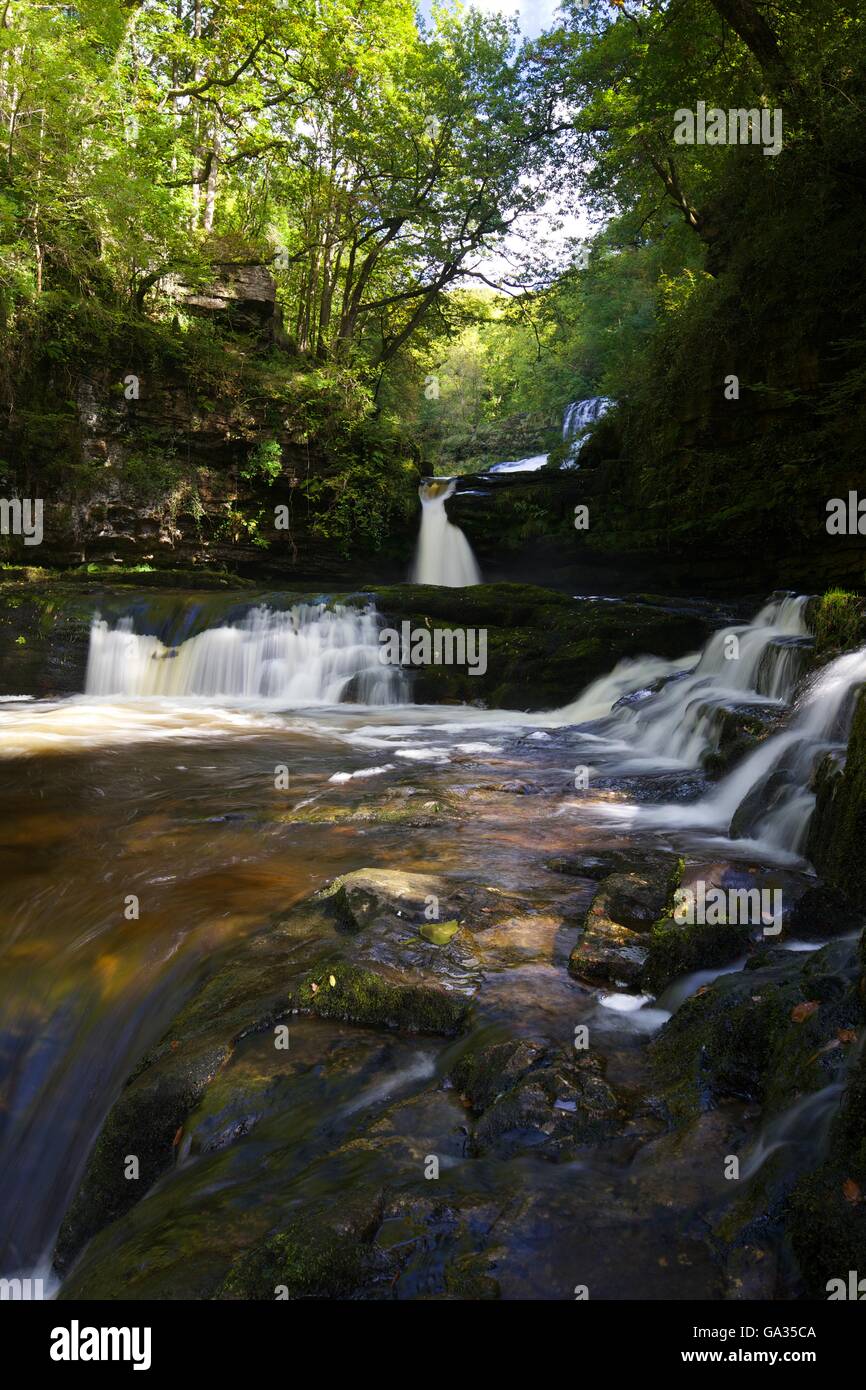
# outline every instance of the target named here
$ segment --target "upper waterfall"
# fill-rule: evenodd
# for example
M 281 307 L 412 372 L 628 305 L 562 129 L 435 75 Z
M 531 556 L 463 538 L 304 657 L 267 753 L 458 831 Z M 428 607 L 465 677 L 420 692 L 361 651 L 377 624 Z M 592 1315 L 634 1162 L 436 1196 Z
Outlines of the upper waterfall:
M 261 605 L 235 624 L 212 627 L 174 647 L 167 647 L 155 636 L 134 633 L 132 618 L 123 618 L 113 628 L 97 617 L 91 627 L 85 693 L 94 696 L 196 696 L 230 699 L 279 701 L 289 706 L 354 702 L 373 705 L 400 703 L 405 699 L 402 673 L 381 663 L 376 613 L 322 604 L 301 604 L 279 613 Z
M 445 511 L 445 502 L 455 492 L 456 480 L 425 481 L 419 489 L 422 508 L 421 524 L 411 579 L 414 583 L 456 587 L 464 587 L 481 583 L 481 574 L 470 545 L 463 532 L 449 521 Z
M 596 423 L 614 404 L 613 400 L 607 397 L 599 396 L 576 401 L 567 406 L 563 418 L 563 441 L 569 444 L 567 463 L 573 464 L 592 424 Z

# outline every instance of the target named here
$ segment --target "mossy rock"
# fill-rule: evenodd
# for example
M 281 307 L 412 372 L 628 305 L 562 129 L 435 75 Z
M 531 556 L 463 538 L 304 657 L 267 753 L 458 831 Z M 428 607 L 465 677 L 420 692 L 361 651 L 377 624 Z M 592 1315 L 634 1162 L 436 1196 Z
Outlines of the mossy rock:
M 222 1300 L 288 1300 L 344 1298 L 356 1289 L 369 1265 L 369 1242 L 381 1219 L 381 1197 L 363 1192 L 347 1194 L 343 1201 L 312 1211 L 305 1211 L 283 1229 L 270 1235 L 239 1259 L 213 1297 Z
M 583 918 L 582 933 L 570 956 L 569 971 L 576 978 L 599 984 L 637 986 L 645 972 L 656 923 L 669 912 L 684 870 L 684 860 L 678 859 L 659 862 L 628 872 L 610 874 L 602 880 Z
M 817 801 L 809 832 L 808 853 L 822 877 L 859 905 L 866 906 L 866 856 L 862 853 L 866 839 L 866 691 L 860 695 L 854 717 L 844 764 L 832 757 L 827 757 L 820 766 L 816 779 Z
M 65 1270 L 83 1244 L 104 1226 L 128 1211 L 175 1161 L 178 1133 L 239 1041 L 301 1011 L 358 1025 L 454 1037 L 467 1024 L 471 1006 L 461 995 L 392 978 L 350 964 L 334 949 L 341 932 L 347 947 L 345 890 L 339 884 L 333 892 L 316 895 L 238 946 L 229 947 L 210 963 L 214 973 L 202 982 L 156 1046 L 138 1064 L 106 1118 L 78 1190 L 61 1227 L 55 1256 L 58 1267 Z M 139 1181 L 127 1181 L 123 1170 L 129 1153 L 139 1158 Z M 308 957 L 316 959 L 316 965 L 303 969 Z
M 641 988 L 649 992 L 658 995 L 679 976 L 704 969 L 712 969 L 726 965 L 745 953 L 751 941 L 751 927 L 747 924 L 679 924 L 670 916 L 666 916 L 654 924 L 649 941 L 648 952 L 641 979 Z
M 350 1023 L 446 1036 L 453 1036 L 462 1031 L 468 1020 L 470 1007 L 466 999 L 429 986 L 403 984 L 389 980 L 371 971 L 337 961 L 327 963 L 303 979 L 297 991 L 297 1004 L 300 1010 L 312 1013 L 321 1018 L 337 1018 Z
M 665 1025 L 649 1051 L 670 1112 L 682 1121 L 731 1097 L 762 1102 L 768 1115 L 789 1105 L 796 1096 L 831 1083 L 845 1065 L 843 1048 L 832 1044 L 858 1015 L 857 986 L 860 970 L 856 946 L 849 941 L 834 942 L 803 961 L 797 954 L 767 947 L 764 965 L 719 977 L 709 988 L 687 1000 Z

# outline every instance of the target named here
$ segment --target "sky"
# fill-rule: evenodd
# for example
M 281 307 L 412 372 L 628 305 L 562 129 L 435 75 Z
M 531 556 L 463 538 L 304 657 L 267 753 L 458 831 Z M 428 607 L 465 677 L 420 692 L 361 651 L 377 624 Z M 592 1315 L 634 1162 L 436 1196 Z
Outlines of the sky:
M 475 8 L 488 13 L 502 13 L 510 16 L 515 15 L 519 18 L 521 31 L 525 37 L 534 38 L 545 29 L 552 27 L 559 0 L 473 0 Z
M 488 14 L 500 13 L 509 16 L 517 16 L 522 36 L 532 39 L 554 24 L 560 0 L 467 0 L 463 0 L 467 8 L 472 7 Z M 516 254 L 520 248 L 519 238 L 506 238 L 506 255 L 483 257 L 475 267 L 495 282 L 512 280 L 513 273 L 508 252 Z M 553 252 L 567 239 L 588 236 L 592 230 L 586 217 L 565 216 L 561 231 L 549 234 Z M 424 17 L 430 14 L 430 0 L 419 0 L 419 7 Z M 556 210 L 552 204 L 549 210 L 552 217 Z
M 486 13 L 498 13 L 518 17 L 522 34 L 529 38 L 535 38 L 545 29 L 552 26 L 558 5 L 559 0 L 470 0 L 474 8 Z M 420 0 L 420 8 L 423 14 L 428 15 L 430 10 L 430 0 Z

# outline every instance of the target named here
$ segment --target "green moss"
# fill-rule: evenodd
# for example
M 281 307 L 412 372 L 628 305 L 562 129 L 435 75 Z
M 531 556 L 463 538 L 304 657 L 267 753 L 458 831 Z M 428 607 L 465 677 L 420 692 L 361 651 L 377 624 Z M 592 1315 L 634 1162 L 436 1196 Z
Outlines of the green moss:
M 344 1297 L 351 1292 L 361 1278 L 363 1253 L 360 1243 L 343 1232 L 323 1228 L 318 1221 L 300 1219 L 288 1229 L 271 1237 L 244 1256 L 226 1278 L 215 1297 L 226 1300 L 320 1299 Z
M 352 1023 L 451 1036 L 463 1030 L 469 1017 L 469 1005 L 465 999 L 431 987 L 394 983 L 373 972 L 338 961 L 311 972 L 300 985 L 297 995 L 299 1008 L 323 1018 L 338 1018 Z
M 817 801 L 809 832 L 808 854 L 823 877 L 858 904 L 866 904 L 866 857 L 862 853 L 866 838 L 866 695 L 861 694 L 853 722 L 843 771 L 835 758 L 829 757 L 821 764 L 816 779 Z
M 748 924 L 678 924 L 669 915 L 654 925 L 649 944 L 649 954 L 641 981 L 642 987 L 657 995 L 678 976 L 694 971 L 722 966 L 734 960 L 746 950 L 750 940 L 750 928 Z
M 498 1299 L 501 1295 L 500 1286 L 494 1277 L 489 1273 L 489 1257 L 484 1254 L 474 1254 L 470 1253 L 453 1259 L 445 1266 L 444 1275 L 446 1289 L 449 1295 L 456 1299 L 475 1301 Z
M 828 657 L 842 651 L 851 649 L 866 641 L 866 601 L 862 596 L 837 588 L 829 591 L 822 596 L 815 607 L 812 617 L 816 639 L 816 656 Z

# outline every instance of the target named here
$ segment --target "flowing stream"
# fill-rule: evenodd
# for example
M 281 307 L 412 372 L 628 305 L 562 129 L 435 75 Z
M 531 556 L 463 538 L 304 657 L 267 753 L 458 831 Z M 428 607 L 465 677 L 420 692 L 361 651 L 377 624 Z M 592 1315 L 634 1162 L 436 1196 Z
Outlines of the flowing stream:
M 402 675 L 379 662 L 378 614 L 310 604 L 278 613 L 262 605 L 235 621 L 216 623 L 172 646 L 135 629 L 133 617 L 93 621 L 85 693 L 61 700 L 0 704 L 0 810 L 5 893 L 0 958 L 5 1009 L 2 1049 L 3 1107 L 0 1122 L 0 1269 L 6 1273 L 42 1268 L 108 1106 L 141 1053 L 158 1039 L 210 953 L 298 901 L 336 874 L 370 863 L 417 872 L 474 873 L 527 905 L 480 994 L 486 1019 L 568 1041 L 577 1021 L 603 1016 L 610 1075 L 630 1086 L 640 1085 L 643 1038 L 683 1001 L 675 990 L 652 1012 L 607 1000 L 570 980 L 565 967 L 574 935 L 557 926 L 547 862 L 551 855 L 664 847 L 706 863 L 742 839 L 746 857 L 802 873 L 812 769 L 824 752 L 845 747 L 856 690 L 866 682 L 866 650 L 843 656 L 798 688 L 809 639 L 803 599 L 779 594 L 748 623 L 714 633 L 702 652 L 673 661 L 649 657 L 623 662 L 561 709 L 537 714 L 408 703 Z M 426 495 L 416 571 L 423 583 L 476 583 L 479 575 L 466 539 L 444 516 L 448 487 Z M 706 781 L 701 763 L 718 749 L 726 709 L 746 706 L 775 730 L 714 786 Z M 471 802 L 473 814 L 415 828 L 364 819 L 370 796 Z M 435 1054 L 419 1045 L 343 1102 L 346 1117 L 432 1075 Z M 636 1269 L 651 1268 L 672 1235 L 662 1219 Z M 564 1195 L 553 1172 L 540 1184 L 554 1208 Z M 549 1257 L 567 1267 L 567 1230 Z M 575 789 L 574 766 L 590 768 L 588 789 Z M 125 914 L 131 894 L 141 904 L 139 917 Z

